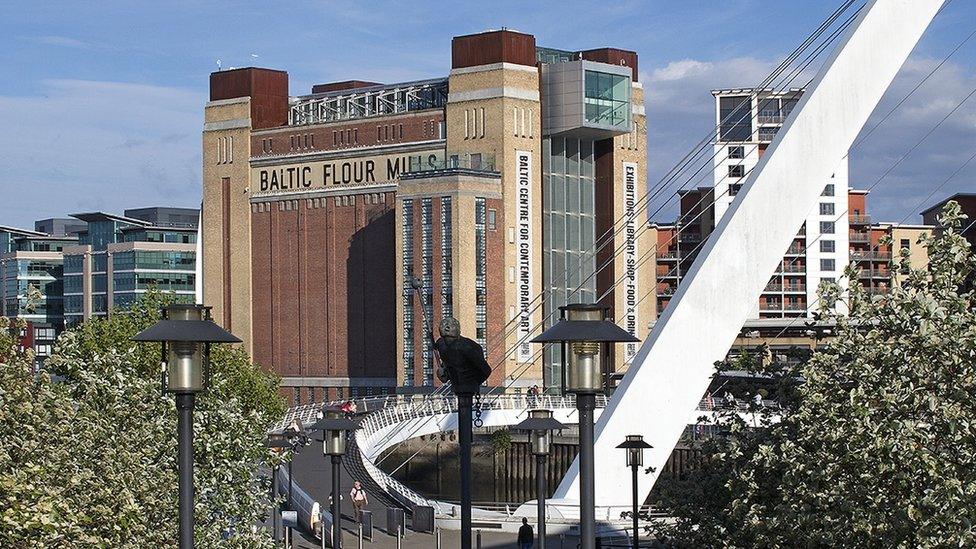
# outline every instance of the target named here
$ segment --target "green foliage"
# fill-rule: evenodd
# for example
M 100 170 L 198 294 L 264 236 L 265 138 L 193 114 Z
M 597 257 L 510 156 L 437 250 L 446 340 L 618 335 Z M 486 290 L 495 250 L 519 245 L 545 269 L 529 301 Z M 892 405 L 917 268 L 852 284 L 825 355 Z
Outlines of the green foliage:
M 510 430 L 505 429 L 492 432 L 489 437 L 490 443 L 494 453 L 502 453 L 506 451 L 511 447 L 512 441 L 512 436 Z
M 175 547 L 177 523 L 176 414 L 173 396 L 159 393 L 159 346 L 130 343 L 131 336 L 158 321 L 158 308 L 165 298 L 150 293 L 145 301 L 108 320 L 93 320 L 61 335 L 41 374 L 32 374 L 30 354 L 11 352 L 0 367 L 0 547 Z M 228 348 L 214 349 L 210 391 L 198 396 L 194 427 L 197 543 L 199 547 L 272 547 L 268 532 L 254 529 L 268 511 L 269 481 L 258 474 L 271 458 L 264 444 L 266 426 L 280 417 L 284 405 L 276 393 L 276 380 L 251 364 L 245 352 Z M 4 331 L 0 348 L 12 349 L 14 339 Z
M 908 277 L 885 296 L 870 296 L 854 284 L 846 300 L 850 315 L 837 317 L 837 337 L 805 363 L 778 372 L 762 371 L 770 366 L 757 363 L 755 371 L 776 376 L 781 409 L 762 411 L 758 429 L 746 425 L 737 415 L 727 414 L 718 421 L 728 436 L 705 443 L 700 471 L 662 488 L 664 503 L 671 506 L 676 521 L 666 529 L 681 547 L 960 547 L 976 545 L 976 318 L 972 291 L 963 284 L 976 267 L 972 250 L 958 232 L 962 218 L 957 203 L 947 205 L 941 223 L 948 229 L 937 238 L 923 237 L 929 252 L 929 269 L 912 270 L 904 253 L 895 261 Z

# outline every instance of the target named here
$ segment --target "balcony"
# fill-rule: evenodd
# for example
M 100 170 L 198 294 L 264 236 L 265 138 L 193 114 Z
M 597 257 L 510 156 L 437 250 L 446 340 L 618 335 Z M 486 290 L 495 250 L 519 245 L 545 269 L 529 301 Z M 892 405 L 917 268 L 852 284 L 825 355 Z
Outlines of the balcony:
M 871 215 L 849 215 L 849 225 L 869 225 L 871 222 Z
M 658 288 L 657 295 L 660 298 L 669 298 L 673 296 L 677 288 L 673 286 L 666 286 L 661 288 Z
M 889 288 L 874 287 L 876 288 L 864 288 L 865 292 L 870 295 L 885 295 L 889 293 Z
M 681 255 L 676 251 L 670 251 L 666 252 L 659 252 L 656 256 L 659 261 L 675 261 L 681 258 Z
M 758 116 L 758 124 L 782 124 L 785 120 L 786 116 L 777 111 L 761 111 Z
M 850 232 L 849 235 L 849 241 L 853 243 L 870 243 L 871 241 L 870 234 L 863 232 Z
M 783 291 L 787 293 L 806 293 L 806 284 L 788 284 L 783 287 Z
M 808 309 L 805 303 L 786 303 L 783 310 L 792 312 L 799 311 L 804 311 Z
M 678 238 L 679 242 L 692 243 L 699 243 L 702 239 L 701 234 L 695 233 L 680 233 Z
M 780 265 L 775 273 L 794 273 L 801 274 L 806 272 L 805 265 Z
M 866 260 L 875 261 L 890 261 L 893 255 L 889 252 L 863 251 L 853 251 L 849 253 L 852 260 L 864 261 Z
M 890 270 L 886 269 L 863 269 L 863 268 L 858 271 L 858 277 L 863 279 L 868 278 L 890 279 Z
M 807 249 L 803 246 L 793 245 L 787 251 L 785 255 L 804 255 Z
M 758 141 L 772 141 L 779 129 L 778 125 L 771 127 L 762 127 L 758 128 Z

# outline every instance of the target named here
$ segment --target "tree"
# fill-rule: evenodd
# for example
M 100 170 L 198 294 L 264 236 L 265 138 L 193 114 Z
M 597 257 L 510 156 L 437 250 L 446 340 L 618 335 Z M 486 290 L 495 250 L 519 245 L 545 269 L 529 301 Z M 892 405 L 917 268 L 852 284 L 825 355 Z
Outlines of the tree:
M 176 417 L 174 397 L 159 393 L 159 345 L 135 345 L 128 338 L 157 321 L 163 296 L 153 294 L 108 320 L 92 320 L 62 334 L 39 375 L 31 373 L 31 351 L 17 351 L 7 330 L 0 334 L 0 348 L 9 350 L 0 360 L 0 520 L 0 547 L 167 547 L 176 545 L 177 516 Z M 245 352 L 220 346 L 213 353 L 211 386 L 199 399 L 195 421 L 196 540 L 199 547 L 269 547 L 273 545 L 267 531 L 255 529 L 269 511 L 270 480 L 260 474 L 272 458 L 264 444 L 266 427 L 282 416 L 283 404 L 276 393 L 277 381 L 251 364 Z
M 831 316 L 837 323 L 837 336 L 801 365 L 777 373 L 757 360 L 751 370 L 776 377 L 781 409 L 765 410 L 759 428 L 750 428 L 736 415 L 728 414 L 718 420 L 727 435 L 704 444 L 702 466 L 693 476 L 661 488 L 665 503 L 672 506 L 676 520 L 667 530 L 679 545 L 711 547 L 959 547 L 976 545 L 976 338 L 976 312 L 972 293 L 963 283 L 976 267 L 976 258 L 959 232 L 962 217 L 957 203 L 948 204 L 940 221 L 946 230 L 938 237 L 922 237 L 930 256 L 927 270 L 911 270 L 905 250 L 896 262 L 909 275 L 884 296 L 871 296 L 853 282 L 848 296 L 849 316 Z M 824 296 L 841 298 L 835 287 Z

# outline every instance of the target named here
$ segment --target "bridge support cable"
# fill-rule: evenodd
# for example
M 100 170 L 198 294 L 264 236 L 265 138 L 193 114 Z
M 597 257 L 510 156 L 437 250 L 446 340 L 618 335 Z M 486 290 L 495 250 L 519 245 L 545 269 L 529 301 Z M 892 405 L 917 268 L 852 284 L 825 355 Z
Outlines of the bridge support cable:
M 816 44 L 801 62 L 776 83 L 775 89 L 788 89 L 794 80 L 819 57 L 850 24 L 861 8 L 860 7 L 817 45 L 817 40 L 854 4 L 855 0 L 847 0 L 836 10 L 783 61 L 774 72 L 767 76 L 759 86 L 765 87 L 782 76 L 795 60 L 800 58 L 810 46 Z M 611 264 L 624 247 L 615 247 L 611 258 L 586 278 L 570 295 L 575 295 L 581 287 Z M 707 149 L 718 130 L 714 130 L 700 142 L 695 151 L 686 155 L 685 159 L 697 157 L 698 153 Z M 648 190 L 638 202 L 639 206 L 632 215 L 638 216 L 645 212 L 655 194 Z M 692 174 L 691 179 L 703 171 L 707 174 L 718 154 L 714 153 L 709 157 L 704 159 L 702 166 Z M 592 253 L 597 253 L 613 242 L 613 238 L 604 238 L 611 234 L 612 227 L 600 238 L 604 240 Z M 531 301 L 536 302 L 542 296 L 542 301 L 538 303 L 529 311 L 531 315 L 545 303 L 547 291 L 543 290 Z M 502 328 L 503 334 L 498 338 L 503 341 L 515 331 L 510 328 L 514 321 L 510 321 Z M 507 360 L 522 342 L 522 338 L 511 346 L 505 353 L 501 361 Z M 675 198 L 680 194 L 680 186 L 663 205 L 659 207 L 654 213 L 660 212 Z M 740 121 L 748 117 L 755 121 L 750 110 L 741 114 L 730 113 L 725 120 L 740 115 Z M 536 323 L 529 333 L 543 326 L 555 313 L 550 313 L 547 317 Z M 622 216 L 614 222 L 614 227 L 622 221 L 624 222 L 617 231 L 623 230 L 630 216 Z M 523 368 L 518 376 L 511 379 L 504 389 L 508 388 L 515 383 L 528 368 Z M 669 182 L 678 179 L 666 177 L 661 181 L 665 184 L 659 186 L 659 190 L 665 190 Z M 635 238 L 647 231 L 647 223 L 642 223 Z M 627 278 L 623 277 L 604 292 L 604 296 Z M 679 163 L 680 170 L 672 170 L 677 177 L 688 165 Z M 437 395 L 444 394 L 446 387 L 442 386 L 433 393 Z M 529 362 L 530 366 L 539 357 L 533 356 Z M 679 238 L 680 229 L 671 238 Z M 571 273 L 567 272 L 567 281 Z M 426 398 L 420 405 L 426 403 Z M 700 242 L 698 247 L 705 243 Z M 715 198 L 712 203 L 719 199 Z
M 664 190 L 673 182 L 679 179 L 681 175 L 688 167 L 697 164 L 694 160 L 700 154 L 708 150 L 715 137 L 720 126 L 731 121 L 732 117 L 739 117 L 739 121 L 744 120 L 749 113 L 739 113 L 737 109 L 725 117 L 714 130 L 705 136 L 673 167 L 653 186 L 644 193 L 636 202 L 634 216 L 638 216 L 645 211 L 651 200 Z M 768 87 L 778 78 L 855 3 L 855 0 L 847 0 L 825 20 L 788 56 L 758 85 L 761 89 Z M 593 256 L 605 247 L 608 241 L 612 243 L 612 237 L 624 229 L 632 216 L 622 215 L 598 238 L 594 240 L 594 249 L 584 252 Z M 540 298 L 544 299 L 545 289 L 532 298 L 530 305 Z M 777 89 L 784 87 L 781 81 L 772 88 Z M 568 285 L 570 272 L 567 272 L 564 283 Z M 505 325 L 506 330 L 514 323 L 513 319 Z M 832 41 L 836 36 L 836 31 L 827 39 Z M 716 157 L 705 159 L 706 165 Z M 489 346 L 498 339 L 489 340 Z M 501 339 L 507 338 L 510 333 L 506 333 Z M 677 196 L 675 192 L 668 201 Z M 823 51 L 821 45 L 818 51 Z
M 823 184 L 839 161 L 843 159 L 866 120 L 941 5 L 943 0 L 873 0 L 861 14 L 786 122 L 724 216 L 659 321 L 637 355 L 597 426 L 596 458 L 612 459 L 613 443 L 629 432 L 645 433 L 654 446 L 648 462 L 660 472 L 684 427 L 681 410 L 690 410 L 710 382 L 713 362 L 722 359 L 795 234 L 795 230 L 822 192 Z M 628 479 L 616 469 L 603 468 L 597 488 L 597 504 L 613 504 L 625 490 Z M 556 492 L 563 498 L 578 491 L 578 464 L 574 464 Z M 646 495 L 657 475 L 642 477 L 641 492 Z M 763 224 L 765 231 L 750 231 L 756 224 Z M 783 192 L 788 181 L 790 192 Z

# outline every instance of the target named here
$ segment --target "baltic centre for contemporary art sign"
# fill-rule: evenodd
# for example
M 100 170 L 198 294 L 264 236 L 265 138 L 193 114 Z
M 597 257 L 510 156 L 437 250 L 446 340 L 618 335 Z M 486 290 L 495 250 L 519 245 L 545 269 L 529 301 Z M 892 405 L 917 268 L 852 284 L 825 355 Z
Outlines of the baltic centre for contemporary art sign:
M 532 266 L 534 261 L 533 244 L 532 214 L 535 207 L 533 200 L 533 179 L 532 152 L 516 151 L 516 172 L 515 176 L 517 204 L 516 235 L 518 307 L 518 327 L 517 334 L 519 342 L 517 356 L 519 362 L 530 362 L 532 358 L 531 348 L 529 343 L 530 335 L 534 327 L 531 324 L 531 313 L 532 293 L 534 288 Z

